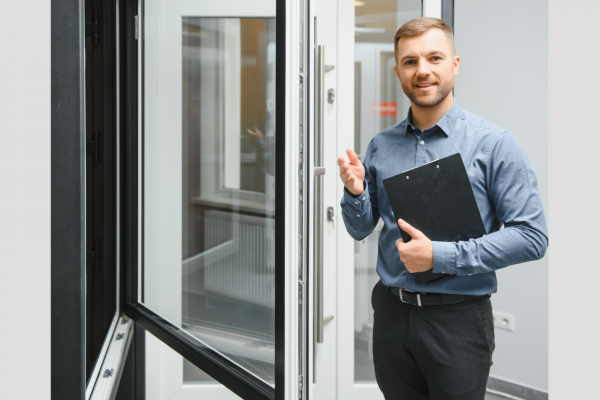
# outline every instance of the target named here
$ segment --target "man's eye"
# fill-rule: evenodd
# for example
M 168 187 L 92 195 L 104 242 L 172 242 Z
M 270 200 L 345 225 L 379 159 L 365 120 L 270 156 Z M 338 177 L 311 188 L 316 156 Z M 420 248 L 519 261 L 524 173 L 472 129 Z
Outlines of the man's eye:
M 440 58 L 442 57 L 437 56 L 433 57 L 433 59 L 434 61 L 438 61 L 442 59 Z
M 409 65 L 415 62 L 412 60 L 408 60 L 410 61 L 406 61 L 404 65 Z

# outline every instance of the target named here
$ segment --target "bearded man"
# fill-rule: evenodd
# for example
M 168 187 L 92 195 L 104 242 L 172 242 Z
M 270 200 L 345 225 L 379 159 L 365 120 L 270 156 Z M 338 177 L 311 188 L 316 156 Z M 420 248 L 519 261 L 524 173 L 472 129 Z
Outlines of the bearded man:
M 373 358 L 377 382 L 386 399 L 483 400 L 495 346 L 491 294 L 497 291 L 496 270 L 512 265 L 542 258 L 548 245 L 547 228 L 535 174 L 526 155 L 510 132 L 460 108 L 451 94 L 461 59 L 455 53 L 452 30 L 443 20 L 432 18 L 418 18 L 408 22 L 398 29 L 394 39 L 397 77 L 411 104 L 406 120 L 375 135 L 369 144 L 363 164 L 352 149 L 347 150 L 349 161 L 339 157 L 340 176 L 345 188 L 341 206 L 346 229 L 355 240 L 362 240 L 372 232 L 380 218 L 385 222 L 379 240 L 377 267 L 380 280 L 373 289 L 372 302 L 374 313 L 373 340 Z M 407 170 L 456 153 L 461 153 L 487 234 L 480 238 L 457 242 L 432 242 L 422 233 L 401 219 L 396 222 L 382 180 Z M 417 283 L 414 273 L 430 270 L 448 275 L 433 282 Z M 413 238 L 409 243 L 402 242 L 397 224 Z

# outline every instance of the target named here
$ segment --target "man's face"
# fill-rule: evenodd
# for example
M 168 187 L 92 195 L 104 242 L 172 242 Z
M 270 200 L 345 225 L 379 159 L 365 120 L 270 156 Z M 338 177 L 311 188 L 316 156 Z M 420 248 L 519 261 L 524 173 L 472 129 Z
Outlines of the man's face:
M 421 107 L 433 107 L 442 102 L 452 91 L 454 84 L 454 78 L 458 73 L 460 58 L 454 55 L 452 45 L 443 31 L 437 28 L 432 28 L 422 34 L 414 37 L 402 37 L 398 43 L 398 58 L 395 70 L 404 92 L 414 105 Z

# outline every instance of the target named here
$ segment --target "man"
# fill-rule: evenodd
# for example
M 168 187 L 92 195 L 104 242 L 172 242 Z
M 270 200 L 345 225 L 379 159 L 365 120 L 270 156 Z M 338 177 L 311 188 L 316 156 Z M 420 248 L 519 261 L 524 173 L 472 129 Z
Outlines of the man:
M 492 309 L 489 296 L 497 290 L 495 271 L 506 266 L 541 258 L 545 253 L 548 243 L 545 220 L 535 174 L 525 154 L 511 133 L 461 109 L 452 96 L 454 77 L 458 74 L 460 59 L 455 53 L 452 30 L 444 21 L 432 18 L 419 18 L 402 25 L 395 36 L 396 75 L 412 105 L 406 120 L 379 133 L 370 141 L 363 164 L 352 149 L 347 150 L 349 162 L 340 156 L 338 163 L 345 191 L 341 204 L 346 229 L 355 240 L 361 240 L 372 232 L 380 217 L 385 223 L 379 239 L 377 271 L 381 279 L 373 290 L 372 303 L 374 309 L 373 352 L 376 379 L 386 399 L 483 400 L 495 345 Z M 487 234 L 467 242 L 432 242 L 425 235 L 402 220 L 395 220 L 382 180 L 409 169 L 458 152 L 462 156 Z M 413 274 L 431 269 L 449 275 L 433 282 L 418 284 Z M 404 243 L 396 224 L 413 237 L 410 242 Z

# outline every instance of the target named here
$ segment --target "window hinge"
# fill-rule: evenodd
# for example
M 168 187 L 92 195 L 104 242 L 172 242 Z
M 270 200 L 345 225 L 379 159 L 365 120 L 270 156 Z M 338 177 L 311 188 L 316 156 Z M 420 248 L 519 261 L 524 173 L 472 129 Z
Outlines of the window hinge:
M 101 148 L 102 143 L 101 140 L 102 136 L 100 131 L 94 131 L 92 135 L 92 141 L 87 141 L 86 146 L 86 152 L 92 155 L 95 163 L 101 162 Z
M 116 335 L 116 339 L 114 340 L 121 340 L 123 339 L 125 334 L 124 333 L 120 333 Z
M 98 13 L 94 13 L 92 17 L 92 22 L 90 23 L 86 23 L 85 30 L 85 35 L 88 36 L 92 36 L 92 39 L 93 45 L 98 46 L 100 37 L 99 31 L 100 17 Z
M 114 370 L 115 369 L 106 369 L 103 375 L 104 378 L 108 378 L 112 376 L 113 376 Z
M 303 385 L 303 377 L 301 374 L 298 378 L 298 383 L 299 395 L 299 399 L 302 399 Z
M 100 240 L 99 242 L 98 240 L 94 242 L 94 246 L 92 251 L 87 251 L 86 258 L 86 263 L 91 264 L 94 268 L 94 272 L 98 272 L 100 270 L 102 263 L 101 264 L 100 253 L 101 255 Z
M 137 14 L 135 17 L 135 39 L 138 40 L 139 38 L 139 17 Z

